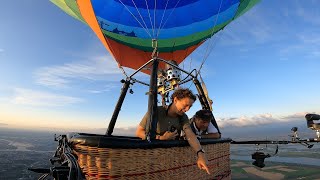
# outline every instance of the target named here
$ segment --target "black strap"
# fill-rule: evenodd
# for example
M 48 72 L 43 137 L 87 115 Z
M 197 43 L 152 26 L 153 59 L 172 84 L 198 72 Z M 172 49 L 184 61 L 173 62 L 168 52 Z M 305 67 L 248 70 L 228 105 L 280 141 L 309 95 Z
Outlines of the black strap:
M 203 149 L 201 149 L 196 152 L 197 158 L 198 156 L 198 155 L 200 152 L 205 153 Z

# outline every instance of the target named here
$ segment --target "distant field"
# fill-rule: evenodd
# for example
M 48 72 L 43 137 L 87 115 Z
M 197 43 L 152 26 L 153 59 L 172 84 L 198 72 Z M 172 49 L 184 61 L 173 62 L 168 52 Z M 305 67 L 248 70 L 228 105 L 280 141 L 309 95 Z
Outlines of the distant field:
M 310 179 L 314 180 L 318 179 L 320 180 L 319 166 L 311 166 L 290 164 L 282 163 L 278 163 L 270 162 L 266 163 L 266 167 L 262 168 L 258 168 L 253 166 L 250 161 L 236 161 L 232 160 L 231 164 L 232 174 L 232 179 L 240 180 L 241 179 L 253 179 L 257 180 L 268 179 L 272 180 L 277 179 L 291 180 L 292 179 Z
M 53 136 L 52 134 L 36 132 L 24 131 L 11 130 L 5 129 L 0 129 L 0 179 L 21 179 L 25 180 L 30 179 L 38 179 L 39 175 L 31 172 L 26 169 L 33 167 L 47 168 L 50 167 L 49 159 L 51 158 L 56 147 L 57 143 L 53 141 Z
M 307 157 L 312 158 L 320 159 L 320 151 L 318 148 L 318 152 L 303 152 L 303 157 Z M 283 153 L 279 156 L 292 157 L 297 157 L 301 156 L 302 153 L 300 152 L 287 152 Z M 319 145 L 320 147 L 320 144 Z
M 32 167 L 36 167 L 47 168 L 51 166 L 49 160 L 52 156 L 57 146 L 57 142 L 53 141 L 53 135 L 45 132 L 16 131 L 12 131 L 4 129 L 0 129 L 0 179 L 25 179 L 35 179 L 40 178 L 38 174 L 28 171 L 27 168 Z M 251 163 L 250 153 L 251 153 L 255 150 L 255 146 L 237 146 L 231 145 L 231 155 L 246 155 L 248 156 L 247 160 L 231 160 L 232 168 L 232 179 L 259 179 L 305 179 L 320 180 L 320 162 L 318 166 L 313 166 L 294 164 L 272 162 L 272 158 L 276 157 L 269 158 L 265 163 L 267 166 L 262 169 L 254 167 Z M 293 158 L 300 157 L 314 158 L 318 160 L 320 152 L 320 144 L 316 144 L 314 148 L 308 149 L 302 146 L 281 146 L 279 152 L 279 157 Z M 271 146 L 265 150 L 269 153 L 273 153 L 274 151 Z

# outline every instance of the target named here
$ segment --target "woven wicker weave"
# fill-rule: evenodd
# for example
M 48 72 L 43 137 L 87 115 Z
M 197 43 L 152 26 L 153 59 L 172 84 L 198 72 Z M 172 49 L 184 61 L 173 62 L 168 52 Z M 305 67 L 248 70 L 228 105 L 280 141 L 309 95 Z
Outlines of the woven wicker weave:
M 193 179 L 231 179 L 230 160 L 230 143 L 218 143 L 214 144 L 201 145 L 206 152 L 206 154 L 208 161 L 208 165 L 211 173 L 209 176 L 204 170 L 199 170 L 196 164 L 196 160 L 195 153 L 192 148 L 188 146 L 184 147 L 160 148 L 146 149 L 118 149 L 93 147 L 77 144 L 73 147 L 75 153 L 78 157 L 78 162 L 87 179 L 162 179 L 182 179 L 186 180 Z

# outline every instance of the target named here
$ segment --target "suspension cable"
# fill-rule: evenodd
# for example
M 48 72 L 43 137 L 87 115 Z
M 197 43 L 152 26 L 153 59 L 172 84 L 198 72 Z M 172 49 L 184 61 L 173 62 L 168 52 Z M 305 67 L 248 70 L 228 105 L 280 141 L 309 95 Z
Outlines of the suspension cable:
M 126 72 L 123 68 L 118 60 L 114 58 L 117 63 L 118 66 L 124 75 L 124 77 L 125 75 L 127 79 L 128 77 L 128 76 Z M 109 43 L 108 37 L 104 36 L 106 41 L 107 41 L 107 43 L 110 48 L 111 52 L 114 52 L 110 42 Z
M 170 0 L 167 0 L 167 1 L 163 14 L 158 28 L 156 36 L 158 38 L 160 32 L 160 28 L 161 26 L 166 12 L 169 1 Z
M 146 24 L 143 17 L 142 16 L 139 10 L 134 1 L 135 0 L 132 0 L 133 3 L 141 19 L 147 30 L 148 30 L 148 26 Z M 150 31 L 148 31 L 148 32 L 149 32 Z M 154 35 L 153 34 L 153 36 L 154 36 Z
M 207 59 L 212 49 L 212 47 L 209 52 L 209 48 L 213 43 L 213 39 L 216 37 L 212 37 L 216 28 L 217 23 L 220 13 L 223 0 L 221 0 L 220 3 L 219 9 L 214 22 L 214 26 L 213 27 L 210 35 L 210 39 L 208 41 L 208 47 L 207 45 L 206 50 L 201 64 L 198 71 L 197 75 L 199 74 L 201 69 L 202 69 L 203 65 Z
M 141 23 L 137 18 L 130 10 L 122 1 L 123 0 L 119 0 L 119 1 L 127 10 L 139 24 L 146 32 L 149 36 L 150 37 L 152 38 L 152 36 L 148 30 L 147 31 L 147 27 L 144 27 Z
M 126 72 L 123 68 L 123 66 L 120 66 L 122 65 L 118 63 L 118 66 L 121 71 L 126 78 L 128 78 L 128 76 Z
M 216 43 L 211 43 L 213 44 L 210 48 L 209 53 L 208 53 L 205 55 L 203 60 L 199 68 L 199 71 L 198 71 L 200 74 L 200 71 L 202 68 L 204 64 L 207 60 L 207 59 L 210 54 L 210 53 L 217 43 L 216 44 L 217 41 L 214 42 Z M 223 32 L 224 31 L 220 31 L 218 35 L 216 35 L 216 39 L 220 38 L 222 36 Z
M 154 28 L 156 28 L 156 12 L 157 0 L 155 0 L 154 3 Z M 153 30 L 153 32 L 154 32 L 154 31 Z M 153 35 L 154 37 L 154 34 Z
M 176 3 L 176 4 L 171 12 L 167 18 L 165 22 L 162 26 L 161 28 L 159 25 L 159 29 L 158 32 L 159 30 L 158 36 L 160 33 L 160 32 L 162 29 L 166 24 L 168 20 L 173 13 L 180 1 L 180 0 Z
M 192 65 L 192 61 L 193 59 L 191 54 L 190 58 L 189 67 L 189 73 L 191 71 Z M 190 89 L 193 83 L 190 82 L 189 88 L 187 89 Z M 196 76 L 194 77 L 197 77 L 197 73 L 196 71 Z
M 147 9 L 148 10 L 148 14 L 150 22 L 151 28 L 152 26 L 152 32 L 154 36 L 154 31 L 155 27 L 153 27 L 153 25 L 152 21 L 151 16 L 148 5 L 147 0 L 145 0 Z

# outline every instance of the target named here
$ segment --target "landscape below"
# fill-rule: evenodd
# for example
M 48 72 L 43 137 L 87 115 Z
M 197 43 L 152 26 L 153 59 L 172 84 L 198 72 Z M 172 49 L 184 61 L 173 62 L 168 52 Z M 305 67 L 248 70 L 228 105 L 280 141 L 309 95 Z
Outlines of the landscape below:
M 266 159 L 265 162 L 266 166 L 263 168 L 258 168 L 252 165 L 251 153 L 254 152 L 256 147 L 252 145 L 231 145 L 231 159 L 232 179 L 320 179 L 319 169 L 320 163 L 320 145 L 316 144 L 312 149 L 308 149 L 300 145 L 283 145 L 279 146 L 279 152 L 277 156 Z M 38 167 L 47 168 L 51 165 L 49 161 L 55 151 L 57 144 L 54 140 L 54 133 L 42 132 L 37 132 L 22 130 L 17 130 L 4 128 L 0 128 L 0 179 L 36 179 L 40 177 L 40 175 L 26 170 L 31 167 Z M 274 153 L 276 146 L 274 145 L 270 145 L 268 146 L 261 146 L 265 152 L 272 154 Z

